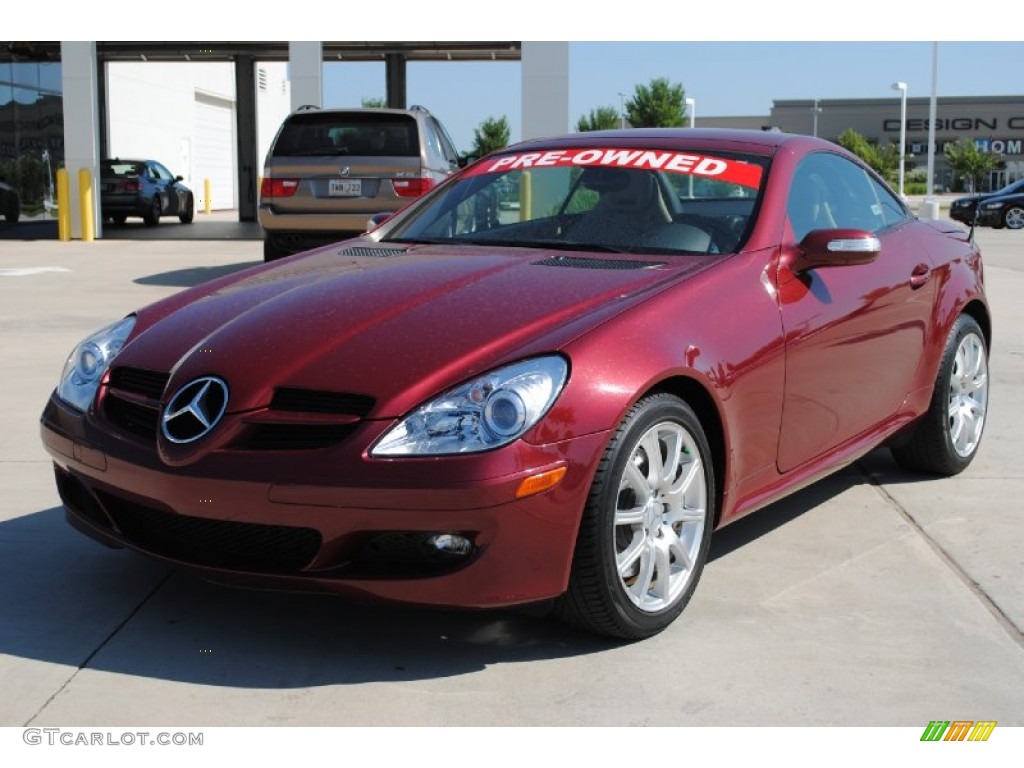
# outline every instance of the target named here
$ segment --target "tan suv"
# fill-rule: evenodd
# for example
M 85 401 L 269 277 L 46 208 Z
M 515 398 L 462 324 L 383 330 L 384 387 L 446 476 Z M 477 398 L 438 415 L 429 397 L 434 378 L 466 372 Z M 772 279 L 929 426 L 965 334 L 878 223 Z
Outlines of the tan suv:
M 369 218 L 375 214 L 396 211 L 464 165 L 443 125 L 423 107 L 414 106 L 409 109 L 330 109 L 302 108 L 287 117 L 276 135 L 265 162 L 258 215 L 264 234 L 264 257 L 267 262 L 300 251 L 332 242 L 366 231 Z

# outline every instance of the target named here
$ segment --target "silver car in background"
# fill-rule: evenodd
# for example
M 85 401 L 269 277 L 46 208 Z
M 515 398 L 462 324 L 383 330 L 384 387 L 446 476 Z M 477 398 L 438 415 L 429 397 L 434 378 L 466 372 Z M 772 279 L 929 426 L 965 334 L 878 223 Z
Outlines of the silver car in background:
M 377 214 L 396 211 L 440 182 L 464 164 L 443 125 L 426 109 L 415 105 L 409 109 L 332 109 L 302 108 L 287 117 L 278 132 L 265 161 L 258 216 L 264 235 L 264 260 L 269 261 L 365 232 L 369 218 Z

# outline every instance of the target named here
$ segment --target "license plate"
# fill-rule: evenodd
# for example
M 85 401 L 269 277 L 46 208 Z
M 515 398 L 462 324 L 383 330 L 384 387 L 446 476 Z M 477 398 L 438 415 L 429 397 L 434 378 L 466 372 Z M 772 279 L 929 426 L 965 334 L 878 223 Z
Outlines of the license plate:
M 329 189 L 328 191 L 330 196 L 361 196 L 362 188 L 361 180 L 341 179 L 333 179 L 329 181 Z

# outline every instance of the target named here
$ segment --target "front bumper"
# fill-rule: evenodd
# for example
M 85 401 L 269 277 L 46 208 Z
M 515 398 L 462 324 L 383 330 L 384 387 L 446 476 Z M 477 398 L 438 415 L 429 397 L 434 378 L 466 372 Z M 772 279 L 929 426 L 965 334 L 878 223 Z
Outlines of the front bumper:
M 996 227 L 1002 225 L 1003 212 L 1001 208 L 993 209 L 987 209 L 983 208 L 979 210 L 976 221 L 976 224 L 980 226 Z
M 951 207 L 950 212 L 950 218 L 958 222 L 969 225 L 973 222 L 975 211 L 974 206 L 969 207 Z
M 609 435 L 603 432 L 538 447 L 521 441 L 489 453 L 429 459 L 371 459 L 359 448 L 264 453 L 256 457 L 240 451 L 217 451 L 186 467 L 165 466 L 156 451 L 131 438 L 103 430 L 93 416 L 82 416 L 52 396 L 41 421 L 42 441 L 55 462 L 56 479 L 69 521 L 78 529 L 111 546 L 126 546 L 213 580 L 252 586 L 336 593 L 356 599 L 376 599 L 437 606 L 492 607 L 534 602 L 557 596 L 565 591 L 580 518 L 596 464 Z M 538 472 L 564 466 L 568 470 L 561 483 L 549 490 L 520 500 L 514 496 L 521 480 Z M 472 551 L 463 557 L 437 552 L 424 545 L 428 536 L 455 532 L 473 541 Z M 370 430 L 381 433 L 391 422 L 368 424 Z M 370 445 L 357 433 L 349 442 Z

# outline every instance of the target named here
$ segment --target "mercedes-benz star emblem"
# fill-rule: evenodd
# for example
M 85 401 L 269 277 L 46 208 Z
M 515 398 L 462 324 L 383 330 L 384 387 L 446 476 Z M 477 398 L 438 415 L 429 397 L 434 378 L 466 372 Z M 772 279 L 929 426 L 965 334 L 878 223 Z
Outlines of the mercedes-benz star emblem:
M 344 166 L 340 168 L 340 174 L 342 177 L 346 177 L 350 175 L 350 167 L 348 166 Z
M 222 417 L 226 409 L 228 400 L 228 389 L 226 383 L 217 377 L 208 376 L 196 379 L 182 386 L 164 408 L 161 417 L 161 429 L 164 436 L 173 443 L 180 444 L 193 442 L 210 432 Z

